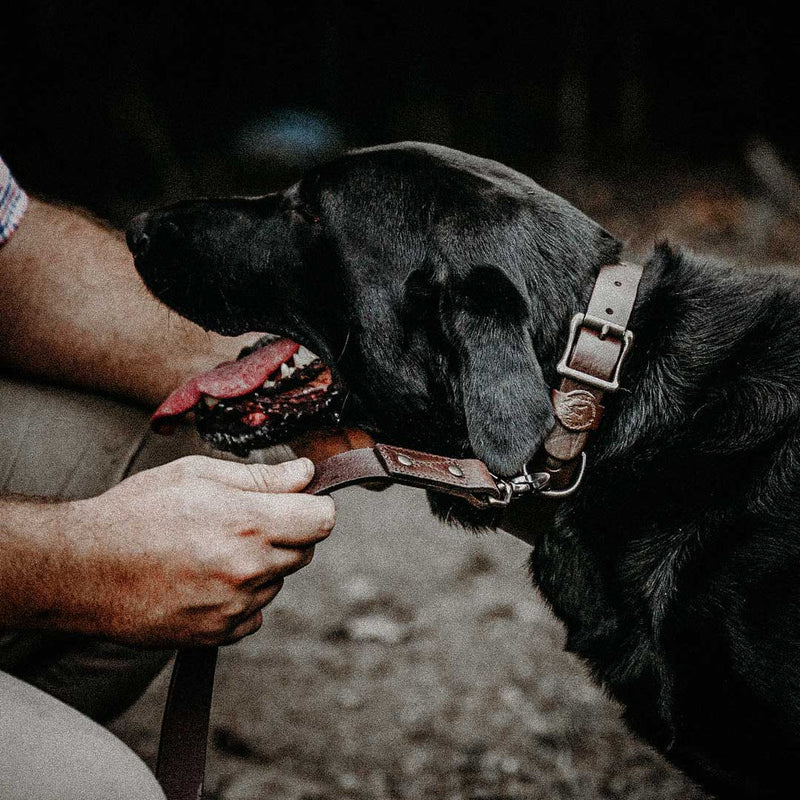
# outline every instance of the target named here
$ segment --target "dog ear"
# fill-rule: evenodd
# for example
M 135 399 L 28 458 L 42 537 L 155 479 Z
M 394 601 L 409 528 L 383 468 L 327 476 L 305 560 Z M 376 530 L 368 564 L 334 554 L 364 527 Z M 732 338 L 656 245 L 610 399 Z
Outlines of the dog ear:
M 535 453 L 554 422 L 547 386 L 533 346 L 530 324 L 531 312 L 527 294 L 505 271 L 490 265 L 471 266 L 466 275 L 449 277 L 442 298 L 442 318 L 446 335 L 455 352 L 458 368 L 458 388 L 462 397 L 468 435 L 473 451 L 496 475 L 517 474 Z

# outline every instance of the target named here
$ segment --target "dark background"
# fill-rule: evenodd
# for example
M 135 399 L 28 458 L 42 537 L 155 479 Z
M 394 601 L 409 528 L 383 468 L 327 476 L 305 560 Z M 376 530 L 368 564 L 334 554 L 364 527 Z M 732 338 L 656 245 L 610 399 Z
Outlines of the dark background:
M 564 174 L 626 176 L 671 165 L 741 165 L 746 144 L 756 136 L 769 140 L 791 161 L 800 155 L 794 123 L 799 41 L 794 26 L 763 4 L 598 2 L 592 3 L 475 4 L 202 2 L 120 5 L 89 2 L 25 2 L 1 22 L 4 56 L 0 118 L 0 150 L 23 184 L 34 191 L 83 204 L 119 222 L 141 206 L 191 194 L 266 191 L 341 148 L 406 139 L 433 141 L 498 159 L 551 184 Z

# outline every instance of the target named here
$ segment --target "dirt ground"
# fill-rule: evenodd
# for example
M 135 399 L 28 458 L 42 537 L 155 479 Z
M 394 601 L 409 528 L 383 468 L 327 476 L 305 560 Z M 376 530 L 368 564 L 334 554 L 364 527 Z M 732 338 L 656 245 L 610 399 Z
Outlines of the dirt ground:
M 396 487 L 380 494 L 354 488 L 338 493 L 339 524 L 310 567 L 290 579 L 267 613 L 260 633 L 223 651 L 217 679 L 207 789 L 209 797 L 224 800 L 321 800 L 325 798 L 445 798 L 456 800 L 585 799 L 656 800 L 704 798 L 703 793 L 625 729 L 617 706 L 592 685 L 581 662 L 562 651 L 564 632 L 531 585 L 526 569 L 528 546 L 501 532 L 479 536 L 440 526 L 429 516 L 423 493 Z M 638 257 L 659 236 L 734 259 L 743 266 L 800 263 L 800 226 L 744 174 L 720 170 L 708 174 L 687 172 L 634 175 L 617 183 L 562 177 L 555 188 L 629 242 L 628 257 Z M 167 680 L 166 673 L 112 729 L 152 763 Z

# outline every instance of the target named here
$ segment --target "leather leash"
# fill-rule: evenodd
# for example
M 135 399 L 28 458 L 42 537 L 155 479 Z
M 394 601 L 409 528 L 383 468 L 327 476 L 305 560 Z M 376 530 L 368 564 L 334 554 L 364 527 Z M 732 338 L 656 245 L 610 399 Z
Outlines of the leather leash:
M 481 508 L 505 506 L 518 496 L 531 493 L 554 498 L 570 496 L 579 486 L 586 467 L 585 448 L 590 432 L 598 428 L 604 411 L 602 400 L 605 393 L 618 390 L 621 367 L 634 339 L 627 327 L 636 299 L 643 267 L 625 262 L 602 266 L 599 272 L 586 312 L 572 317 L 567 345 L 556 372 L 563 377 L 558 388 L 552 391 L 555 423 L 544 442 L 542 451 L 534 461 L 536 471 L 530 472 L 526 466 L 520 475 L 505 479 L 491 474 L 483 462 L 476 459 L 455 459 L 382 444 L 341 453 L 316 465 L 315 476 L 304 492 L 321 495 L 357 483 L 376 482 L 398 483 L 450 494 Z M 168 800 L 199 800 L 202 796 L 213 684 L 218 650 L 215 646 L 179 650 L 174 666 L 164 713 L 155 774 Z

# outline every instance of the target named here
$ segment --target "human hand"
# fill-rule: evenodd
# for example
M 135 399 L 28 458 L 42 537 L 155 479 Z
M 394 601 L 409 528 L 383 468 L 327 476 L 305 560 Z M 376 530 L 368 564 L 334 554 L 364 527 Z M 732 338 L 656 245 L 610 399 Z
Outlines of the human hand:
M 192 455 L 133 476 L 96 498 L 62 504 L 62 527 L 69 541 L 63 573 L 73 584 L 63 588 L 56 612 L 60 626 L 136 645 L 163 647 L 228 644 L 254 632 L 263 624 L 261 610 L 280 590 L 284 577 L 310 563 L 316 543 L 327 537 L 335 522 L 335 507 L 332 498 L 297 494 L 313 477 L 313 464 L 305 458 L 274 466 L 238 463 Z

